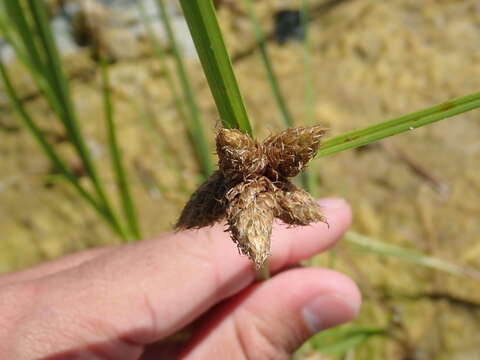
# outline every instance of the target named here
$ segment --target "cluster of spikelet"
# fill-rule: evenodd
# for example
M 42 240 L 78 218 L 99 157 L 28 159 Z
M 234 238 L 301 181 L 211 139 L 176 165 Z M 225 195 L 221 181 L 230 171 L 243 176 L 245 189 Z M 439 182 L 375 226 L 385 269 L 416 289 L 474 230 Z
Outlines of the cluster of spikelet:
M 275 217 L 290 225 L 307 225 L 317 221 L 327 222 L 318 205 L 308 193 L 294 185 L 288 178 L 293 177 L 301 172 L 318 151 L 321 137 L 325 134 L 326 130 L 318 126 L 289 128 L 276 135 L 272 135 L 260 143 L 238 130 L 232 129 L 223 129 L 219 131 L 216 141 L 219 169 L 204 183 L 200 186 L 187 203 L 176 225 L 177 229 L 199 228 L 211 225 L 220 220 L 226 219 L 232 239 L 237 245 L 242 254 L 247 255 L 259 269 L 269 256 L 272 224 Z

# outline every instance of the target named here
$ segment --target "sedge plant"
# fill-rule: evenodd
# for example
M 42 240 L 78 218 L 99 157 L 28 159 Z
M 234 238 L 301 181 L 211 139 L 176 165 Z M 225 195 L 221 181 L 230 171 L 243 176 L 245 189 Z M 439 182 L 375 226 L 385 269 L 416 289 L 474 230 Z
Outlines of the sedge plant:
M 123 211 L 124 222 L 116 215 L 106 195 L 81 131 L 69 92 L 68 85 L 48 22 L 45 5 L 42 1 L 28 1 L 25 7 L 4 0 L 1 4 L 4 11 L 0 17 L 0 27 L 3 35 L 15 49 L 19 58 L 26 66 L 39 89 L 44 95 L 63 126 L 87 173 L 92 189 L 86 187 L 78 181 L 73 172 L 47 141 L 42 131 L 20 100 L 4 65 L 0 64 L 0 71 L 6 92 L 16 113 L 38 142 L 56 168 L 78 192 L 107 222 L 111 227 L 125 239 L 139 238 L 140 234 L 127 179 L 116 140 L 113 110 L 108 82 L 108 68 L 105 60 L 101 61 L 102 86 L 109 148 Z M 224 127 L 228 129 L 238 129 L 249 136 L 253 136 L 251 126 L 222 36 L 213 5 L 210 1 L 195 3 L 181 2 L 211 90 L 218 108 Z M 318 153 L 319 157 L 335 154 L 340 151 L 360 146 L 480 107 L 480 93 L 475 93 L 406 115 L 394 118 L 369 127 L 331 138 L 324 142 Z M 206 147 L 202 133 L 200 119 L 192 114 L 199 113 L 171 27 L 164 3 L 158 0 L 157 4 L 169 38 L 182 86 L 193 120 L 188 123 L 192 134 L 200 134 L 198 152 L 206 153 Z M 256 32 L 263 59 L 280 112 L 284 117 L 285 125 L 290 126 L 293 122 L 281 93 L 266 50 L 263 35 L 250 3 L 246 0 Z M 304 46 L 306 80 L 311 79 L 311 55 L 307 39 Z M 307 104 L 312 122 L 313 84 L 306 81 Z M 302 12 L 303 26 L 308 23 L 308 2 L 304 0 Z M 157 54 L 165 66 L 165 55 L 158 42 L 154 42 Z M 203 170 L 206 174 L 212 169 L 205 160 Z M 179 106 L 181 112 L 188 112 L 184 106 Z M 154 41 L 153 32 L 149 29 L 148 33 Z M 36 30 L 37 36 L 32 36 Z
M 126 241 L 141 238 L 140 230 L 115 132 L 114 114 L 108 75 L 108 63 L 101 61 L 102 88 L 108 141 L 122 212 L 118 215 L 111 202 L 80 127 L 71 96 L 66 75 L 64 74 L 48 20 L 46 8 L 43 0 L 27 0 L 24 7 L 17 1 L 0 0 L 0 30 L 3 36 L 14 48 L 17 56 L 28 70 L 34 82 L 49 104 L 66 133 L 72 146 L 86 171 L 88 186 L 81 182 L 68 164 L 48 141 L 41 127 L 23 103 L 4 64 L 0 60 L 0 76 L 3 81 L 4 89 L 17 116 L 36 140 L 55 168 L 75 190 L 114 231 Z M 203 68 L 223 125 L 227 129 L 236 129 L 253 138 L 252 128 L 224 42 L 212 2 L 208 0 L 202 1 L 180 0 Z M 480 93 L 474 93 L 405 115 L 386 120 L 368 127 L 332 137 L 323 142 L 316 157 L 323 157 L 364 145 L 469 111 L 480 108 Z M 162 0 L 157 0 L 161 18 L 165 28 L 174 58 L 182 95 L 177 90 L 174 98 L 180 115 L 186 119 L 187 127 L 192 135 L 192 143 L 205 177 L 213 171 L 205 139 L 202 121 L 192 88 Z M 415 264 L 457 275 L 479 279 L 478 273 L 424 254 L 388 244 L 350 231 L 345 237 L 346 242 L 364 251 L 397 257 Z M 325 334 L 331 340 L 320 338 L 312 344 L 333 355 L 343 354 L 348 350 L 374 336 L 386 336 L 386 328 L 361 328 L 357 327 Z M 293 126 L 293 119 L 286 106 L 266 48 L 265 38 L 251 7 L 250 0 L 245 0 L 254 28 L 263 62 L 279 112 L 287 128 Z M 305 82 L 307 124 L 314 125 L 313 105 L 314 101 L 314 88 L 312 80 L 311 50 L 308 41 L 308 0 L 303 0 L 301 14 L 303 27 L 306 32 L 304 42 Z M 166 69 L 166 55 L 150 29 L 148 30 L 156 53 Z M 268 264 L 258 270 L 259 278 L 268 278 Z M 177 89 L 169 69 L 164 72 L 170 78 L 171 88 Z M 315 180 L 305 184 L 310 191 L 315 192 Z
M 252 128 L 243 101 L 223 39 L 212 1 L 193 2 L 186 0 L 180 1 L 186 19 L 213 96 L 223 124 L 227 129 L 236 128 L 248 135 L 252 136 Z M 480 93 L 475 93 L 409 114 L 384 121 L 366 128 L 333 137 L 324 142 L 318 153 L 319 157 L 336 154 L 341 151 L 365 145 L 372 142 L 407 131 L 475 109 L 480 108 Z M 258 270 L 259 277 L 268 277 L 268 264 Z M 269 58 L 264 56 L 264 61 Z M 262 53 L 266 53 L 263 49 Z

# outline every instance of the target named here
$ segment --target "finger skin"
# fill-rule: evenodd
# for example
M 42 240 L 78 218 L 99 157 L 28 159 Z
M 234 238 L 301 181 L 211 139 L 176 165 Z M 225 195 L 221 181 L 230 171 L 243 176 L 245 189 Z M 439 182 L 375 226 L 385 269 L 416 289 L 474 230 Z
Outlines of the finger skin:
M 291 353 L 316 332 L 351 320 L 356 316 L 361 302 L 359 290 L 351 280 L 336 272 L 323 269 L 303 268 L 283 272 L 269 281 L 249 287 L 236 298 L 216 307 L 185 351 L 178 357 L 185 360 L 204 359 L 288 359 Z M 311 303 L 319 304 L 321 300 L 320 316 L 313 318 L 308 309 Z
M 107 253 L 112 250 L 113 247 L 99 247 L 97 248 L 91 249 L 67 255 L 61 258 L 28 268 L 12 273 L 8 273 L 0 276 L 0 287 L 15 283 L 26 281 L 29 281 L 43 277 L 69 269 L 79 265 L 96 257 Z
M 254 272 L 249 260 L 239 254 L 221 225 L 206 229 L 165 234 L 154 239 L 115 248 L 106 253 L 65 271 L 32 281 L 32 288 L 25 291 L 35 292 L 29 297 L 35 300 L 24 312 L 18 312 L 21 319 L 13 332 L 7 334 L 7 340 L 17 339 L 17 348 L 34 348 L 37 354 L 49 354 L 82 346 L 88 347 L 92 344 L 107 344 L 101 348 L 125 348 L 124 354 L 136 352 L 141 345 L 147 344 L 172 334 L 196 318 L 217 303 L 246 287 L 254 280 Z M 331 199 L 323 203 L 325 214 L 329 221 L 329 229 L 322 223 L 307 227 L 287 229 L 283 226 L 276 226 L 272 236 L 271 269 L 275 271 L 311 256 L 333 245 L 351 223 L 350 209 L 344 201 Z M 0 303 L 0 312 L 9 307 L 3 308 Z

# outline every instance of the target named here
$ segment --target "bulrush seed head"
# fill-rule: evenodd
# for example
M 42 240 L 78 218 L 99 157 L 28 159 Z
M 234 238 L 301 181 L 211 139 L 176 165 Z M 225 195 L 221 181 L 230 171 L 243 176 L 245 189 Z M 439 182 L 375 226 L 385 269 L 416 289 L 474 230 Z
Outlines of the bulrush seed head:
M 263 152 L 262 146 L 254 141 L 252 138 L 236 129 L 223 129 L 219 131 L 216 140 L 216 146 L 219 159 L 218 163 L 220 171 L 222 171 L 226 178 L 231 179 L 245 179 L 254 177 L 261 174 L 264 170 L 267 164 L 267 159 Z
M 174 228 L 181 230 L 184 229 L 199 228 L 212 225 L 216 222 L 222 220 L 225 216 L 225 195 L 228 188 L 227 186 L 225 176 L 219 171 L 217 171 L 212 174 L 210 178 L 205 182 L 192 194 Z
M 309 193 L 297 187 L 288 180 L 282 184 L 282 191 L 275 192 L 278 208 L 276 216 L 287 224 L 294 225 L 308 225 L 315 222 L 322 222 L 327 223 L 326 218 L 322 215 L 320 207 L 317 203 L 311 196 Z
M 228 204 L 226 210 L 228 229 L 231 233 L 232 239 L 237 245 L 242 254 L 247 255 L 259 269 L 267 258 L 270 250 L 270 239 L 276 204 L 273 185 L 268 178 L 262 176 L 257 179 L 241 183 L 232 188 L 226 195 Z
M 327 130 L 319 126 L 313 126 L 311 127 L 305 127 L 289 128 L 276 135 L 271 136 L 265 140 L 264 145 L 266 149 L 268 160 L 271 168 L 277 171 L 280 176 L 285 177 L 293 177 L 297 175 L 304 169 L 306 165 L 317 153 L 320 143 L 321 138 Z
M 317 203 L 307 192 L 294 186 L 287 178 L 297 175 L 317 153 L 321 137 L 325 134 L 326 130 L 318 126 L 307 127 L 289 128 L 277 135 L 270 136 L 262 143 L 258 143 L 238 130 L 224 129 L 220 130 L 216 139 L 219 169 L 193 194 L 184 209 L 176 225 L 176 229 L 187 229 L 204 227 L 226 218 L 230 234 L 242 254 L 248 256 L 259 269 L 268 257 L 270 250 L 270 238 L 274 216 L 291 225 L 307 225 L 314 222 L 326 222 Z

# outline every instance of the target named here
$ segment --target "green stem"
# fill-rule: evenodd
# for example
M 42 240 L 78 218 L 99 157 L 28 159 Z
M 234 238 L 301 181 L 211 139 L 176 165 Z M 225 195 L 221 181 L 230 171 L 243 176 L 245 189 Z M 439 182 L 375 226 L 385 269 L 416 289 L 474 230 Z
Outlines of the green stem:
M 163 0 L 157 0 L 157 4 L 160 11 L 160 15 L 170 44 L 176 65 L 177 72 L 186 100 L 187 108 L 189 112 L 187 128 L 188 128 L 189 136 L 193 144 L 196 154 L 201 166 L 204 177 L 207 178 L 214 170 L 209 148 L 202 122 L 199 109 L 197 104 L 192 86 L 187 75 L 186 67 L 183 62 L 165 5 Z
M 213 4 L 211 0 L 202 0 L 198 1 L 186 0 L 180 0 L 181 5 L 201 62 L 205 74 L 211 91 L 214 98 L 224 127 L 229 128 L 237 128 L 246 133 L 252 136 L 252 130 L 238 84 L 233 71 L 230 58 L 228 55 L 220 29 Z
M 54 41 L 47 14 L 46 6 L 43 0 L 28 0 L 27 2 L 35 27 L 35 31 L 40 39 L 45 59 L 45 66 L 51 82 L 50 86 L 59 102 L 55 107 L 59 116 L 66 128 L 69 138 L 81 159 L 97 193 L 102 205 L 110 215 L 114 223 L 120 228 L 120 224 L 108 200 L 100 180 L 88 149 L 81 134 L 80 130 L 72 102 L 67 82 L 63 72 L 57 48 Z
M 312 64 L 312 55 L 311 48 L 308 25 L 309 21 L 309 0 L 303 0 L 300 13 L 301 19 L 301 24 L 304 32 L 303 47 L 304 74 L 305 90 L 305 105 L 306 123 L 313 126 L 316 122 L 315 115 L 315 94 L 314 81 L 313 83 L 314 76 Z M 311 162 L 304 174 L 305 189 L 315 197 L 319 197 L 318 188 L 317 166 L 316 162 Z
M 105 116 L 108 137 L 108 147 L 109 147 L 113 170 L 116 177 L 117 186 L 121 201 L 124 215 L 130 235 L 129 240 L 137 240 L 141 238 L 136 212 L 130 193 L 128 179 L 121 160 L 122 158 L 117 141 L 116 130 L 113 117 L 113 108 L 111 98 L 111 93 L 109 77 L 108 66 L 104 57 L 102 57 L 100 66 L 102 78 L 102 83 L 103 97 Z
M 167 56 L 163 48 L 155 34 L 152 27 L 151 22 L 147 15 L 143 2 L 139 1 L 138 4 L 142 20 L 145 26 L 149 38 L 153 46 L 154 52 L 158 59 L 168 87 L 172 93 L 174 99 L 174 103 L 179 116 L 183 121 L 183 123 L 187 125 L 187 116 L 185 108 L 185 104 L 179 93 L 170 69 L 167 63 Z M 162 134 L 162 132 L 157 125 L 150 109 L 146 110 L 142 108 L 140 117 L 142 118 L 153 134 Z M 170 165 L 170 168 L 174 168 L 176 175 L 181 183 L 180 187 L 186 191 L 184 175 L 183 177 L 181 166 L 178 161 L 168 161 Z M 166 150 L 159 141 L 156 141 L 160 154 L 167 154 Z M 139 109 L 144 106 L 136 102 L 135 106 Z
M 398 117 L 358 130 L 334 137 L 324 142 L 317 156 L 322 157 L 334 154 L 341 151 L 365 145 L 384 138 L 415 129 L 419 127 L 451 117 L 455 116 L 468 111 L 480 108 L 480 92 L 465 96 L 428 108 L 409 114 Z
M 285 99 L 282 93 L 278 79 L 274 71 L 271 59 L 268 53 L 265 34 L 260 25 L 253 6 L 252 0 L 243 0 L 251 22 L 253 26 L 257 44 L 260 52 L 262 63 L 266 71 L 268 82 L 281 118 L 286 127 L 293 127 L 294 125 L 293 117 L 288 109 Z M 312 172 L 307 170 L 300 174 L 300 180 L 302 187 L 308 191 L 310 191 L 311 186 L 314 179 Z
M 271 277 L 269 268 L 268 259 L 267 259 L 260 269 L 256 268 L 256 280 L 259 281 L 263 281 L 267 280 Z
M 202 0 L 198 1 L 186 0 L 180 0 L 181 5 L 201 62 L 205 74 L 211 91 L 222 120 L 223 126 L 227 128 L 237 128 L 252 137 L 252 130 L 244 104 L 223 39 L 218 22 L 213 4 L 211 0 Z M 264 279 L 268 277 L 269 271 L 268 264 L 266 264 L 257 274 L 260 278 Z
M 275 75 L 271 60 L 268 54 L 265 38 L 265 35 L 259 23 L 253 7 L 252 0 L 244 0 L 244 4 L 247 9 L 250 20 L 253 26 L 257 44 L 260 52 L 262 62 L 266 72 L 269 84 L 281 117 L 286 127 L 290 127 L 294 126 L 293 118 L 287 106 L 283 95 L 281 91 L 277 76 Z
M 13 87 L 4 65 L 0 57 L 0 75 L 4 84 L 5 91 L 16 114 L 19 119 L 32 135 L 51 162 L 56 170 L 60 172 L 78 192 L 81 197 L 94 208 L 96 212 L 100 215 L 113 230 L 121 236 L 124 235 L 119 227 L 112 220 L 108 212 L 105 211 L 105 208 L 98 204 L 91 194 L 81 185 L 77 178 L 59 156 L 45 138 L 43 133 L 36 125 L 24 107 L 17 95 Z
M 31 66 L 38 72 L 45 71 L 39 49 L 38 49 L 36 41 L 31 36 L 30 27 L 24 14 L 21 3 L 18 1 L 14 1 L 4 0 L 3 3 L 6 11 L 9 17 L 9 23 L 15 26 L 16 33 L 20 38 L 22 43 L 26 49 L 26 53 L 30 54 L 29 58 Z
M 344 241 L 359 246 L 361 249 L 378 254 L 397 257 L 419 265 L 459 276 L 467 276 L 480 281 L 480 272 L 475 270 L 466 268 L 443 260 L 438 258 L 404 248 L 399 246 L 386 243 L 357 233 L 349 230 L 344 237 Z

